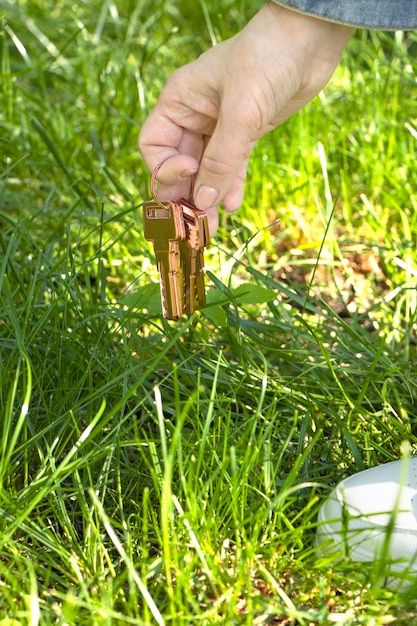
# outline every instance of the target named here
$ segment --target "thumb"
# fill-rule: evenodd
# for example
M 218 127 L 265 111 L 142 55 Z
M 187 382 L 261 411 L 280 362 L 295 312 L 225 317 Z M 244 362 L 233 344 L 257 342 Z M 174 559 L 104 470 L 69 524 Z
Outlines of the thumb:
M 243 186 L 246 170 L 247 160 L 253 144 L 245 135 L 243 125 L 239 125 L 236 118 L 232 119 L 220 116 L 212 136 L 208 142 L 204 151 L 195 183 L 194 202 L 198 208 L 206 210 L 227 199 L 227 210 L 232 211 L 238 209 L 243 199 Z

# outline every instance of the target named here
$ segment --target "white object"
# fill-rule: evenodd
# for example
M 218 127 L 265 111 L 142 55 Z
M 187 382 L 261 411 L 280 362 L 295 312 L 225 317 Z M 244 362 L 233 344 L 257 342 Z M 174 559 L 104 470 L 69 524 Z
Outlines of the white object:
M 342 481 L 333 491 L 323 505 L 319 512 L 316 542 L 319 554 L 345 554 L 353 561 L 367 562 L 374 561 L 389 567 L 389 571 L 395 574 L 405 571 L 417 577 L 417 455 L 407 459 L 392 462 L 360 472 Z

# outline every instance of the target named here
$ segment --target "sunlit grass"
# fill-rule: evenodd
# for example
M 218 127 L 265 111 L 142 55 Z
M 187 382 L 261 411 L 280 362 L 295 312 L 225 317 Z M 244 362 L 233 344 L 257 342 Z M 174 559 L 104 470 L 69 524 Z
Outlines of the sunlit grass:
M 235 30 L 256 7 L 233 3 L 107 2 L 74 3 L 39 0 L 3 10 L 1 31 L 0 132 L 0 348 L 0 625 L 68 624 L 303 624 L 410 624 L 416 619 L 413 592 L 405 596 L 381 586 L 372 567 L 317 558 L 313 545 L 317 512 L 332 485 L 349 474 L 399 457 L 406 448 L 416 451 L 416 181 L 415 154 L 417 119 L 413 98 L 415 35 L 357 34 L 330 86 L 312 104 L 259 144 L 251 161 L 244 207 L 236 216 L 221 215 L 221 227 L 207 255 L 209 307 L 190 318 L 171 324 L 157 315 L 153 254 L 142 234 L 140 204 L 148 193 L 149 178 L 135 147 L 139 128 L 170 71 Z

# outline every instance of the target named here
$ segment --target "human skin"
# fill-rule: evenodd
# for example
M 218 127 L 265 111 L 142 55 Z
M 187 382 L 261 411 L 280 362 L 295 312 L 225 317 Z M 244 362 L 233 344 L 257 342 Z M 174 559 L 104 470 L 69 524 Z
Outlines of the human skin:
M 154 108 L 144 123 L 139 136 L 139 149 L 150 172 L 163 163 L 158 172 L 158 197 L 162 200 L 173 200 L 190 195 L 191 179 L 194 179 L 194 201 L 196 206 L 207 211 L 211 236 L 217 231 L 219 202 L 229 213 L 237 210 L 243 201 L 244 185 L 250 153 L 258 140 L 304 106 L 323 89 L 331 77 L 354 28 L 321 20 L 292 11 L 270 2 L 264 5 L 239 33 L 205 52 L 196 60 L 175 71 L 165 85 Z

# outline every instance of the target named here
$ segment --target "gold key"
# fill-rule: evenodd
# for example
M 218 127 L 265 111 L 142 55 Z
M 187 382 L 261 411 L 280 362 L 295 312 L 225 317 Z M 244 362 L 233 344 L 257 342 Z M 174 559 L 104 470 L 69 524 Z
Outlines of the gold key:
M 197 309 L 205 305 L 204 265 L 204 249 L 209 243 L 209 234 L 207 216 L 204 211 L 197 209 L 192 202 L 182 199 L 175 202 L 160 202 L 155 193 L 155 184 L 156 176 L 161 164 L 154 170 L 151 180 L 151 191 L 153 199 L 144 203 L 143 209 L 144 234 L 146 239 L 153 242 L 161 283 L 161 293 L 163 314 L 167 319 L 178 320 L 182 314 L 190 315 Z
M 204 306 L 206 301 L 204 278 L 204 247 L 207 247 L 209 243 L 209 233 L 207 216 L 204 211 L 199 210 L 191 203 L 182 199 L 178 201 L 182 204 L 184 220 L 186 229 L 186 239 L 180 243 L 180 255 L 183 266 L 184 281 L 185 287 L 185 312 L 190 316 L 195 310 Z
M 170 202 L 164 204 L 154 201 L 146 201 L 143 206 L 144 237 L 153 243 L 160 279 L 162 306 L 164 317 L 176 320 L 183 314 L 184 306 L 184 278 L 180 255 L 179 242 L 186 238 L 186 233 L 181 204 Z

